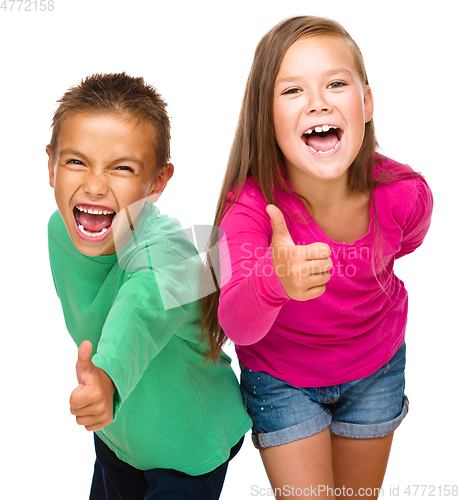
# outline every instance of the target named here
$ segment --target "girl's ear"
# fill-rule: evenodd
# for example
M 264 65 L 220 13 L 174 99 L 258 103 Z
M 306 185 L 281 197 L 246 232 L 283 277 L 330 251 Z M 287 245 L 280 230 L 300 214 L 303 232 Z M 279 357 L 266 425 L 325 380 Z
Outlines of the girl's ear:
M 373 117 L 374 105 L 374 101 L 371 89 L 369 85 L 365 85 L 367 86 L 364 89 L 364 107 L 365 123 L 369 122 Z
M 55 168 L 52 157 L 53 156 L 51 150 L 50 145 L 46 145 L 46 154 L 47 152 L 49 158 L 48 161 L 49 181 L 51 187 L 54 188 L 55 172 Z
M 155 178 L 151 186 L 150 190 L 149 195 L 145 200 L 150 203 L 154 203 L 157 201 L 164 190 L 168 182 L 172 176 L 174 172 L 174 165 L 170 163 L 163 167 L 162 167 L 160 171 Z

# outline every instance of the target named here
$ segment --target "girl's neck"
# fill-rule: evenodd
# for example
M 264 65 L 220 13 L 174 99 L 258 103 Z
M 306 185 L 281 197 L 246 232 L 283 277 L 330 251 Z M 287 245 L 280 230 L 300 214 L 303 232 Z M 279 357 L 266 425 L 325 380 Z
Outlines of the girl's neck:
M 363 193 L 356 190 L 351 191 L 346 178 L 327 181 L 315 179 L 306 186 L 293 183 L 293 188 L 307 200 L 307 209 L 319 227 L 329 238 L 338 243 L 354 244 L 358 240 L 364 237 L 369 232 L 370 216 L 369 193 Z
M 338 178 L 329 180 L 318 179 L 310 177 L 306 178 L 302 178 L 290 179 L 291 184 L 296 192 L 304 197 L 308 202 L 310 211 L 321 210 L 319 211 L 327 210 L 335 206 L 341 206 L 357 194 L 349 188 L 346 171 L 345 174 Z

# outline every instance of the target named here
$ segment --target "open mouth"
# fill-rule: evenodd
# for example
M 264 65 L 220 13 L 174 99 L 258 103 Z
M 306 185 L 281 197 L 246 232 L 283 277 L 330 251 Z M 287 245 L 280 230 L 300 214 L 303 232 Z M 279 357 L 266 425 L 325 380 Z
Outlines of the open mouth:
M 103 239 L 110 229 L 115 215 L 116 215 L 115 211 L 109 208 L 97 206 L 83 205 L 76 205 L 73 210 L 76 226 L 81 235 L 87 239 Z
M 339 128 L 335 126 L 325 124 L 327 125 L 322 125 L 309 129 L 303 133 L 302 138 L 306 145 L 313 151 L 320 154 L 332 153 L 338 148 L 344 132 Z

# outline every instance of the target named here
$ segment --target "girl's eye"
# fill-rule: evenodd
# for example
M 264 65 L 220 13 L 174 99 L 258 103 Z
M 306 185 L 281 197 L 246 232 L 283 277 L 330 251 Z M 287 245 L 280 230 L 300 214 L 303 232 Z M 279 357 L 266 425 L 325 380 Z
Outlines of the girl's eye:
M 72 159 L 68 161 L 65 163 L 70 164 L 83 165 L 83 164 L 80 160 Z
M 116 170 L 122 171 L 133 172 L 134 174 L 134 170 L 130 167 L 126 166 L 119 166 L 115 168 L 117 169 Z
M 298 88 L 290 88 L 292 89 L 288 89 L 282 92 L 282 95 L 286 95 L 299 93 L 301 90 Z
M 333 82 L 327 86 L 330 88 L 335 89 L 340 88 L 346 85 L 345 83 L 340 81 L 335 81 L 337 82 Z

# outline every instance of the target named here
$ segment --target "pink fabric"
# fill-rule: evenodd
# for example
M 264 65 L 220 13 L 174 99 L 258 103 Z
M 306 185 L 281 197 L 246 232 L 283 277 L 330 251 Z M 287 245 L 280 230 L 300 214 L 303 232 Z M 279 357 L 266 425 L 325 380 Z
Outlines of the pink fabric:
M 422 242 L 429 228 L 433 203 L 431 191 L 423 178 L 413 178 L 376 186 L 375 195 L 379 240 L 382 245 L 381 266 L 385 270 L 379 277 L 385 290 L 377 283 L 372 266 L 372 255 L 375 242 L 375 222 L 372 206 L 370 211 L 371 219 L 368 233 L 353 244 L 338 243 L 330 239 L 311 218 L 304 206 L 296 196 L 277 190 L 274 196 L 284 209 L 293 213 L 285 215 L 287 226 L 295 244 L 304 245 L 319 241 L 327 243 L 331 248 L 334 267 L 324 295 L 308 301 L 296 301 L 287 296 L 274 271 L 270 248 L 272 233 L 271 223 L 265 208 L 267 204 L 253 178 L 248 178 L 238 199 L 221 223 L 224 235 L 219 244 L 222 274 L 230 279 L 222 286 L 219 310 L 219 320 L 227 336 L 235 343 L 238 356 L 242 364 L 255 371 L 263 371 L 299 387 L 310 387 L 334 385 L 365 377 L 376 371 L 391 359 L 404 340 L 408 301 L 404 283 L 393 274 L 394 260 L 415 250 Z M 410 169 L 386 158 L 383 168 Z

